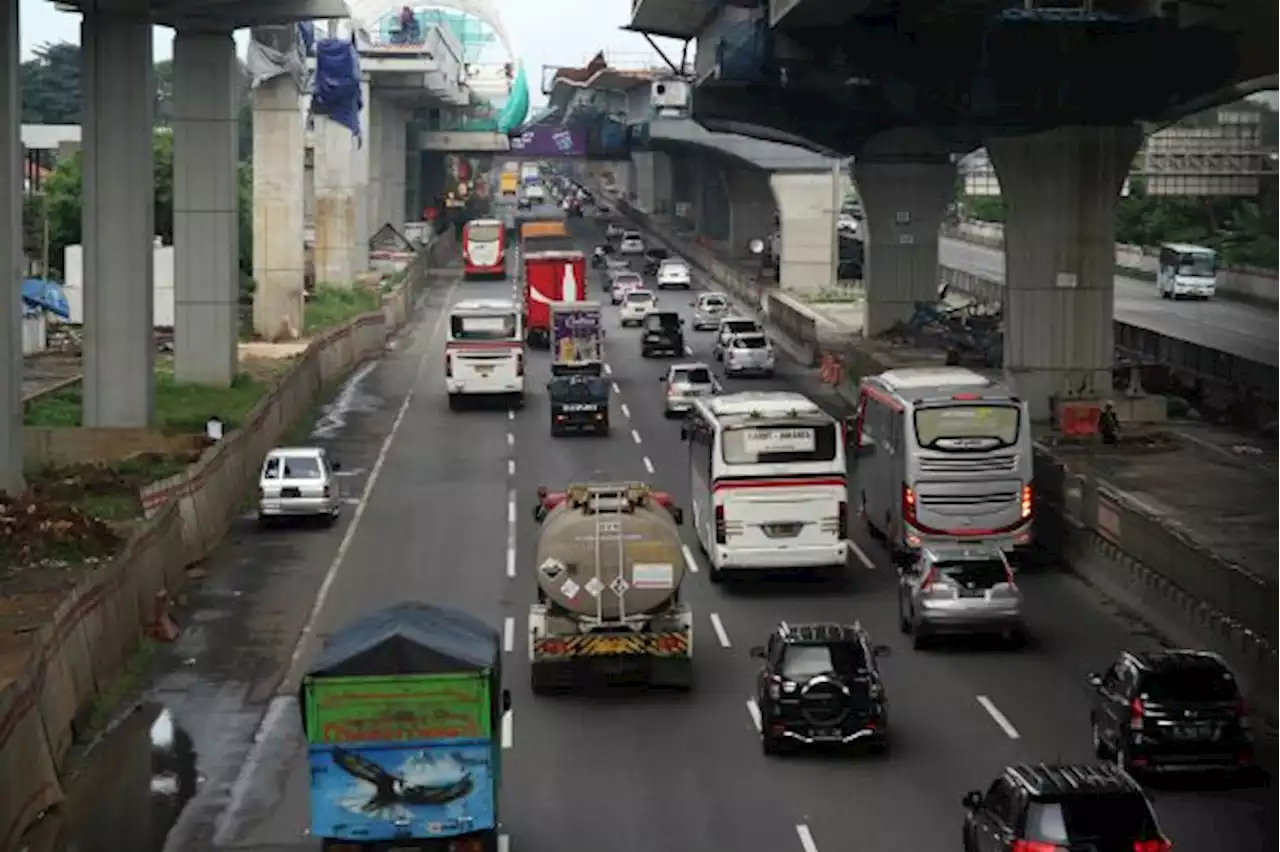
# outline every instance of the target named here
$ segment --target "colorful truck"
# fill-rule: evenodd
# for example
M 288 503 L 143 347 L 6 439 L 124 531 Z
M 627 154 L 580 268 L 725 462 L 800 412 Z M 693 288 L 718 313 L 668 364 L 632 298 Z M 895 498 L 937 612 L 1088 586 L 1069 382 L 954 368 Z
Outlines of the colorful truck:
M 359 852 L 406 848 L 429 852 L 494 852 L 498 847 L 498 798 L 502 748 L 498 732 L 511 703 L 508 691 L 501 689 L 501 642 L 496 632 L 479 620 L 460 612 L 418 603 L 406 603 L 378 611 L 332 634 L 299 690 L 310 768 L 310 832 L 327 852 Z
M 602 372 L 604 359 L 604 328 L 601 305 L 597 302 L 554 302 L 549 307 L 552 331 L 552 361 L 551 370 L 553 375 L 574 374 L 589 374 L 598 375 Z
M 585 255 L 579 251 L 551 251 L 527 252 L 522 250 L 521 258 L 526 340 L 530 346 L 549 348 L 551 341 L 551 304 L 559 302 L 573 303 L 586 301 L 587 268 Z

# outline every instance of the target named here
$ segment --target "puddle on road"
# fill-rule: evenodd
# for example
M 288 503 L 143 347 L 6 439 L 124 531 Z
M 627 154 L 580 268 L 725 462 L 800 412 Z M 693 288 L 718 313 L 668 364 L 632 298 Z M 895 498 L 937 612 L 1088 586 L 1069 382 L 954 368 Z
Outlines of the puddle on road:
M 141 705 L 118 722 L 78 759 L 74 775 L 65 782 L 66 799 L 24 840 L 23 852 L 161 852 L 166 836 L 199 787 L 196 753 L 190 734 L 176 723 L 170 711 L 158 704 Z
M 313 440 L 325 440 L 335 438 L 346 427 L 349 415 L 369 413 L 378 409 L 380 401 L 375 395 L 364 391 L 363 386 L 364 381 L 380 362 L 370 361 L 358 369 L 343 385 L 336 397 L 321 409 L 321 414 L 310 436 Z

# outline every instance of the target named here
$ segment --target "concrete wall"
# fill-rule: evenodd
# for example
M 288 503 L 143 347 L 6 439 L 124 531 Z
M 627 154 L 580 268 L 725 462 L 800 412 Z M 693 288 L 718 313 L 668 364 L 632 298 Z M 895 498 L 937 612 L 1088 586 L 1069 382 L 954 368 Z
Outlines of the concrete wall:
M 173 247 L 160 245 L 154 249 L 153 272 L 154 301 L 153 306 L 154 326 L 158 328 L 171 328 L 174 324 L 174 306 L 175 256 Z M 84 323 L 84 295 L 83 250 L 81 245 L 72 245 L 65 248 L 64 259 L 65 291 L 70 309 L 70 323 L 79 325 Z
M 44 313 L 40 312 L 31 316 L 24 316 L 22 323 L 22 347 L 23 355 L 31 355 L 44 351 L 47 344 L 47 321 Z

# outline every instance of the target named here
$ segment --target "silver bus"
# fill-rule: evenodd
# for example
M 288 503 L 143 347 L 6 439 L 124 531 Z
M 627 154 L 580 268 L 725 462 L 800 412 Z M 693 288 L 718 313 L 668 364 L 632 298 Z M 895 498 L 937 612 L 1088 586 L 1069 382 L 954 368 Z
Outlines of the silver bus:
M 1218 268 L 1217 253 L 1212 249 L 1191 244 L 1169 243 L 1161 246 L 1158 260 L 1157 285 L 1161 298 L 1178 299 L 1185 297 L 1211 299 L 1216 291 Z
M 873 535 L 886 541 L 896 560 L 903 560 L 928 545 L 957 542 L 994 545 L 1012 555 L 1032 544 L 1033 451 L 1028 407 L 1005 387 L 969 369 L 949 367 L 894 370 L 862 379 L 851 438 L 858 458 L 859 494 L 852 495 Z

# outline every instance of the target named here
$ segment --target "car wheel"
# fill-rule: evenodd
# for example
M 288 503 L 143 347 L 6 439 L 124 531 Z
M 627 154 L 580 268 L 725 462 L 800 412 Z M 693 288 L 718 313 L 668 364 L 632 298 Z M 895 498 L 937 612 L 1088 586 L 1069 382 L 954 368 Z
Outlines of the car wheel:
M 922 625 L 912 622 L 909 625 L 911 629 L 913 650 L 922 650 L 927 649 L 930 639 Z
M 901 590 L 897 597 L 897 604 L 899 628 L 901 633 L 906 634 L 911 634 L 911 625 L 909 620 L 906 615 L 905 608 L 903 604 L 903 598 Z
M 767 756 L 775 756 L 783 754 L 785 749 L 780 739 L 763 731 L 761 737 L 762 753 Z

